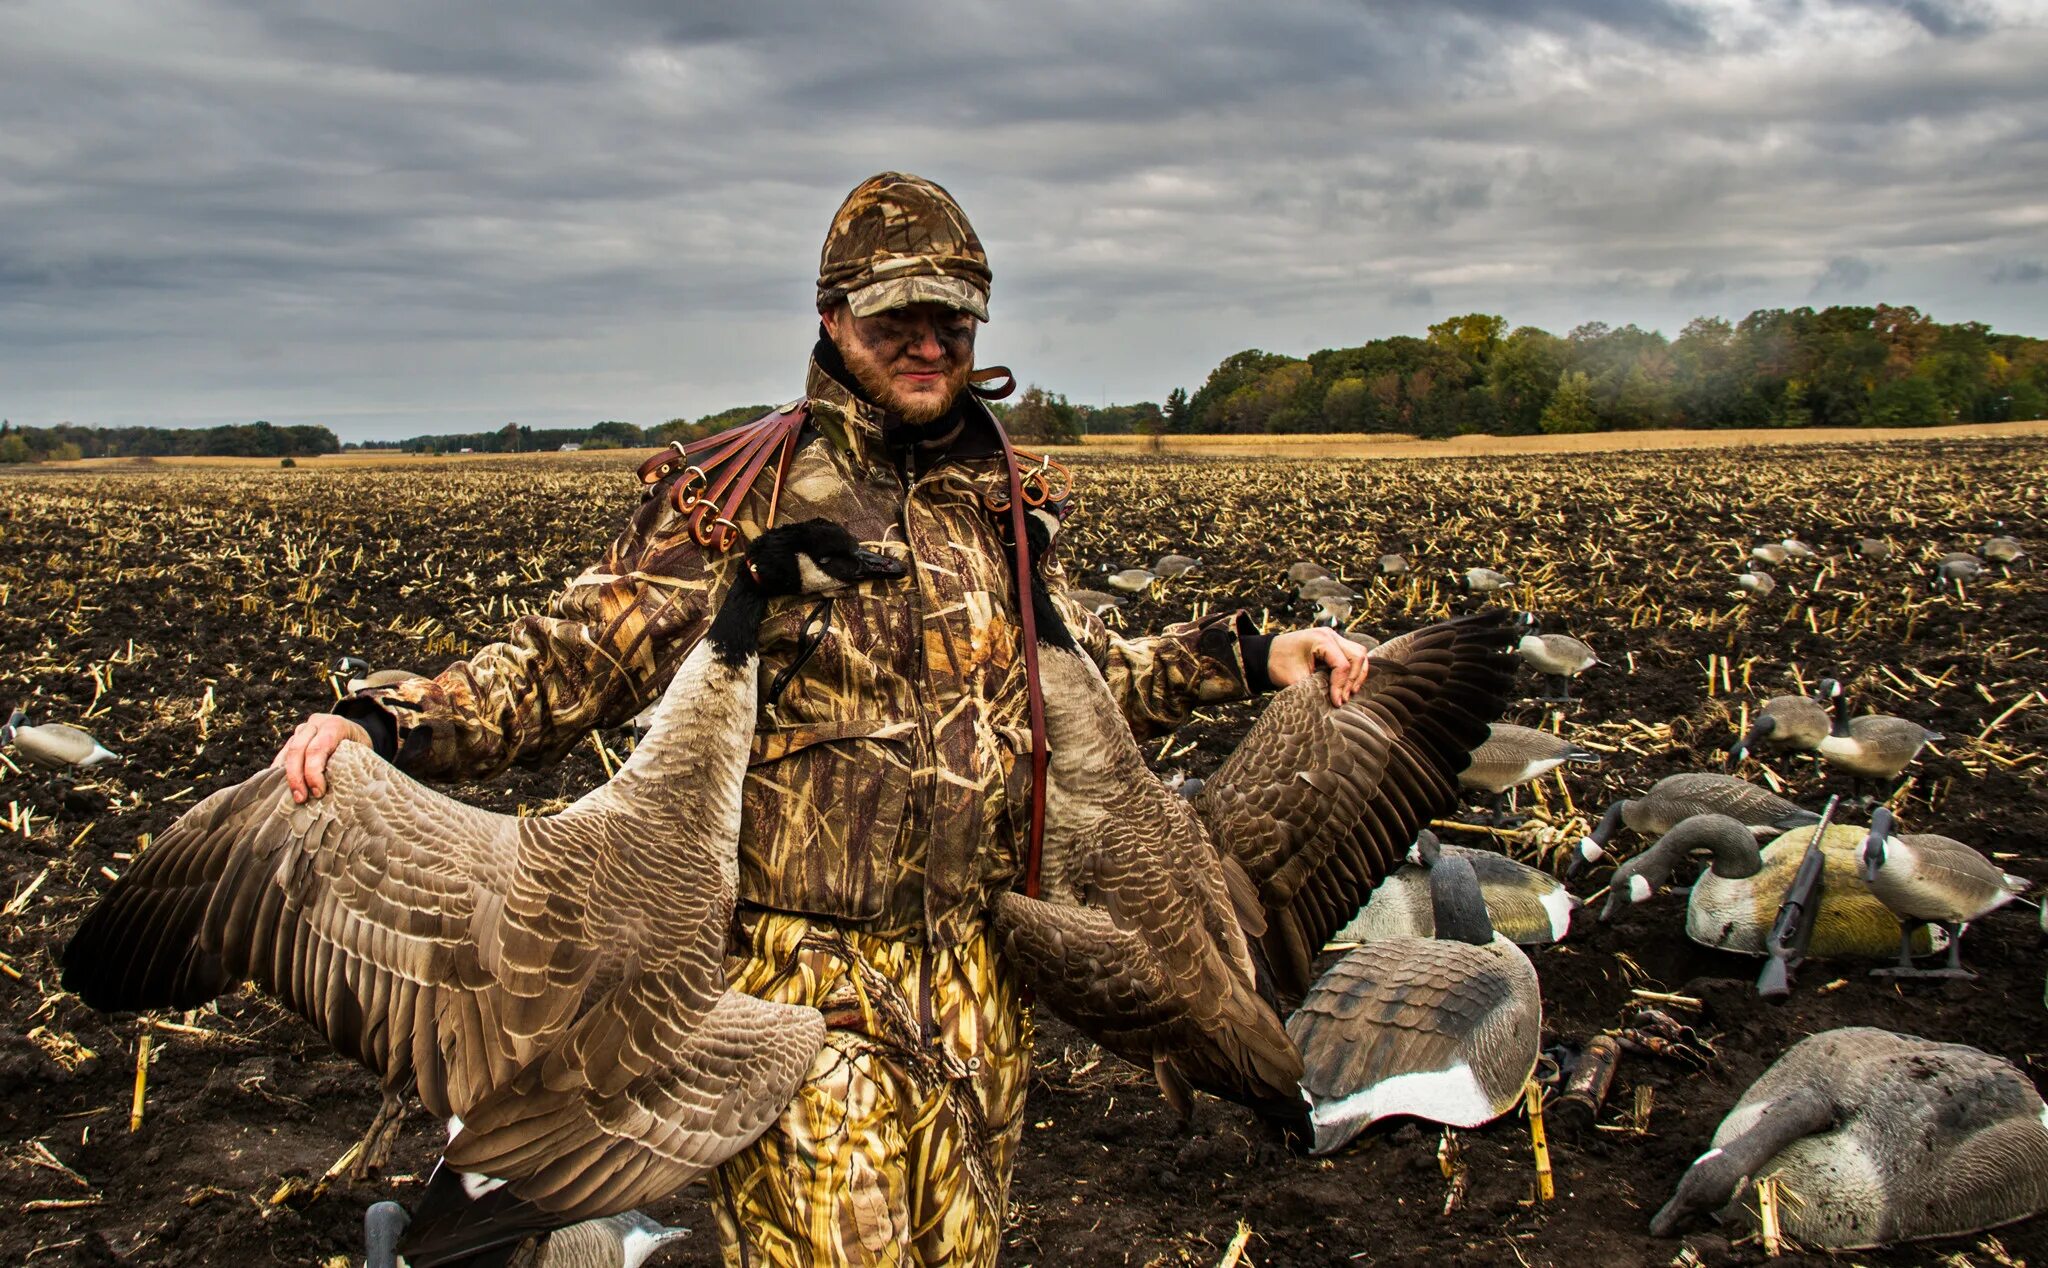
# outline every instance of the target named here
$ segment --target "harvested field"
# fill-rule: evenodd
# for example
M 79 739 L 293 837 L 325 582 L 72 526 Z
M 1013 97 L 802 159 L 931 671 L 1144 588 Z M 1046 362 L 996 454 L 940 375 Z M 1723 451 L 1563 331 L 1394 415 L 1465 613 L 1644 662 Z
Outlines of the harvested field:
M 384 1182 L 320 1182 L 375 1112 L 374 1084 L 277 1008 L 243 995 L 156 1031 L 145 1119 L 128 1132 L 139 1022 L 103 1019 L 57 991 L 54 958 L 81 912 L 142 844 L 202 796 L 262 766 L 298 717 L 333 701 L 327 670 L 339 654 L 432 670 L 535 607 L 593 555 L 635 502 L 631 454 L 600 462 L 481 461 L 354 470 L 142 470 L 20 476 L 0 513 L 0 702 L 89 727 L 126 762 L 73 775 L 0 765 L 0 1262 L 57 1265 L 324 1264 L 358 1249 L 361 1210 L 384 1195 L 412 1196 L 441 1133 L 416 1115 Z M 1590 641 L 1609 664 L 1579 680 L 1584 702 L 1558 713 L 1524 700 L 1509 719 L 1552 727 L 1608 755 L 1603 767 L 1542 791 L 1537 820 L 1502 844 L 1550 863 L 1611 797 L 1682 769 L 1717 769 L 1746 712 L 1769 696 L 1833 674 L 1863 701 L 1946 733 L 1901 803 L 1904 820 L 2000 854 L 2005 869 L 2048 882 L 2048 584 L 2026 568 L 1940 593 L 1929 588 L 1930 561 L 2001 531 L 2048 548 L 2048 439 L 2003 439 L 1350 463 L 1085 457 L 1078 462 L 1083 511 L 1061 542 L 1074 579 L 1182 550 L 1205 564 L 1124 609 L 1128 632 L 1235 605 L 1283 629 L 1311 616 L 1279 578 L 1293 559 L 1316 558 L 1367 590 L 1354 624 L 1385 635 L 1474 604 L 1449 584 L 1453 569 L 1495 566 L 1519 583 L 1504 599 Z M 1708 1068 L 1630 1053 L 1599 1131 L 1551 1130 L 1558 1198 L 1536 1204 L 1526 1127 L 1516 1118 L 1461 1136 L 1468 1188 L 1448 1215 L 1436 1131 L 1412 1125 L 1374 1133 L 1328 1161 L 1290 1156 L 1237 1108 L 1207 1100 L 1183 1127 L 1143 1074 L 1117 1066 L 1050 1018 L 1039 1023 L 1038 1073 L 1014 1197 L 1008 1264 L 1216 1264 L 1244 1220 L 1247 1265 L 1667 1263 L 1681 1250 L 1645 1226 L 1740 1090 L 1798 1036 L 1865 1023 L 1981 1046 L 2048 1076 L 2048 1019 L 2034 911 L 2015 904 L 1970 931 L 1965 950 L 1977 981 L 1902 987 L 1866 977 L 1859 965 L 1808 965 L 1790 1002 L 1768 1006 L 1754 997 L 1755 962 L 1698 948 L 1681 936 L 1681 901 L 1668 895 L 1535 954 L 1551 1033 L 1572 1040 L 1624 1024 L 1636 988 L 1702 1000 L 1686 1018 L 1713 1047 Z M 499 811 L 556 809 L 604 777 L 588 745 L 556 766 L 450 791 Z M 2048 1220 L 1995 1234 L 1854 1257 L 1865 1264 L 2048 1262 Z M 1210 771 L 1249 725 L 1255 706 L 1214 708 L 1149 753 L 1161 770 Z M 1752 544 L 1789 535 L 1815 545 L 1820 561 L 1782 566 L 1772 597 L 1744 599 L 1732 583 Z M 715 1264 L 710 1215 L 694 1191 L 653 1212 L 701 1231 L 656 1264 Z M 1760 1247 L 1730 1247 L 1702 1226 L 1690 1240 L 1700 1262 L 1762 1263 Z M 1817 809 L 1823 782 L 1804 762 L 1774 760 L 1771 776 Z M 1899 551 L 1881 566 L 1852 553 L 1858 536 L 1889 536 Z M 1373 559 L 1401 550 L 1415 570 L 1388 583 L 1371 576 Z

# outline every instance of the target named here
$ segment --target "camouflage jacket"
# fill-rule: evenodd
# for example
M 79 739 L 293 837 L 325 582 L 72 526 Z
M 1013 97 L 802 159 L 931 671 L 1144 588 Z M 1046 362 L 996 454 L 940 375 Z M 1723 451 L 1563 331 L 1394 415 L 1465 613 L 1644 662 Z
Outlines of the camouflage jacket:
M 761 634 L 763 701 L 743 792 L 740 900 L 758 907 L 821 916 L 875 933 L 952 945 L 974 933 L 993 894 L 1016 880 L 1029 813 L 1029 709 L 1008 551 L 981 495 L 1006 479 L 989 413 L 969 396 L 960 427 L 943 445 L 904 458 L 884 445 L 880 414 L 814 361 L 807 386 L 812 419 L 783 487 L 779 521 L 824 517 L 910 562 L 910 579 L 864 585 L 825 602 L 803 597 L 777 601 Z M 743 552 L 708 557 L 693 541 L 660 484 L 595 567 L 572 581 L 545 614 L 522 618 L 505 639 L 430 677 L 365 692 L 395 718 L 398 765 L 419 777 L 474 777 L 555 758 L 593 727 L 621 725 L 654 699 L 705 628 Z M 1248 691 L 1241 641 L 1250 624 L 1240 613 L 1219 614 L 1150 638 L 1120 639 L 1076 605 L 1062 605 L 1068 625 L 1099 662 L 1140 737 L 1180 723 L 1197 703 L 1242 698 Z M 735 518 L 750 536 L 762 526 L 767 479 Z M 768 691 L 809 640 L 814 649 L 771 701 Z

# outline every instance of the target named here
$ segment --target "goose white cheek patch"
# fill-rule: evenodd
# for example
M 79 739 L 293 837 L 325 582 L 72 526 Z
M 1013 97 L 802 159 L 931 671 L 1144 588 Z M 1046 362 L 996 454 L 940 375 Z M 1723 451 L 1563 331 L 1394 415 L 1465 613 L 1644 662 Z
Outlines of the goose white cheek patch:
M 1640 903 L 1648 900 L 1652 895 L 1652 887 L 1645 877 L 1640 875 L 1630 876 L 1628 883 L 1629 898 L 1632 903 Z

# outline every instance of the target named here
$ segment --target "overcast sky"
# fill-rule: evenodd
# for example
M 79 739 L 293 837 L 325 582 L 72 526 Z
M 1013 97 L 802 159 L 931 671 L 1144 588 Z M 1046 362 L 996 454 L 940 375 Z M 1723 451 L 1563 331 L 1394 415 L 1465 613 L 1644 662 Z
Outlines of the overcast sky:
M 463 0 L 0 0 L 0 413 L 20 423 L 326 423 L 345 439 L 620 418 L 643 424 L 797 394 L 813 329 L 812 288 L 821 233 L 847 188 L 885 167 L 928 175 L 959 196 L 990 251 L 996 278 L 981 357 L 1087 404 L 1160 398 L 1247 346 L 1295 354 L 1405 332 L 1475 308 L 1562 332 L 1588 319 L 1677 330 L 1693 315 L 1880 300 L 2048 336 L 2048 10 L 2039 0 L 1347 0 L 1325 3 L 920 3 Z

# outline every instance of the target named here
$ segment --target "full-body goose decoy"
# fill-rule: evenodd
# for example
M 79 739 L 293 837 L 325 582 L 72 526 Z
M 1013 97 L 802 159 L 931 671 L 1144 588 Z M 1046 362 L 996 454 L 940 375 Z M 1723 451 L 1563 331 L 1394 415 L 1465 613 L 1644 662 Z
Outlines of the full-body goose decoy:
M 1803 695 L 1782 695 L 1769 698 L 1752 718 L 1749 730 L 1730 748 L 1729 759 L 1732 768 L 1760 746 L 1789 751 L 1816 753 L 1821 743 L 1833 730 L 1834 718 L 1825 700 Z
M 1377 563 L 1378 570 L 1382 576 L 1389 577 L 1404 575 L 1410 570 L 1410 564 L 1403 554 L 1389 553 L 1379 557 Z
M 1712 861 L 1693 886 L 1687 902 L 1686 933 L 1701 945 L 1747 954 L 1765 954 L 1767 936 L 1805 856 L 1812 829 L 1794 829 L 1760 849 L 1749 827 L 1724 815 L 1703 814 L 1676 825 L 1652 846 L 1617 868 L 1599 918 L 1609 920 L 1630 903 L 1644 902 L 1669 881 L 1678 864 L 1693 852 L 1708 852 Z M 1881 959 L 1890 955 L 1902 936 L 1899 921 L 1862 881 L 1857 855 L 1863 832 L 1845 825 L 1830 826 L 1822 841 L 1824 868 L 1821 902 L 1808 951 L 1812 956 Z
M 1736 575 L 1735 580 L 1739 589 L 1756 598 L 1767 598 L 1775 591 L 1778 583 L 1773 575 L 1759 568 L 1751 567 L 1744 572 Z
M 1959 949 L 1963 926 L 2007 904 L 2028 887 L 2027 880 L 2006 873 L 1974 849 L 1949 837 L 1931 834 L 1895 835 L 1893 815 L 1883 806 L 1873 812 L 1871 825 L 1860 851 L 1864 879 L 1873 893 L 1901 918 L 1910 921 L 1934 921 L 1950 935 L 1946 968 L 1924 970 L 1913 967 L 1911 943 L 1902 937 L 1897 967 L 1874 971 L 1895 976 L 1974 977 L 1960 966 Z
M 2027 553 L 2019 540 L 2008 535 L 2000 535 L 1987 539 L 1981 546 L 1981 556 L 1986 560 L 1999 564 L 2003 570 L 2009 571 L 2012 565 L 2028 558 Z
M 1315 578 L 1332 576 L 1327 568 L 1317 563 L 1304 560 L 1295 562 L 1289 566 L 1286 575 L 1288 583 L 1297 586 Z
M 528 1268 L 640 1268 L 663 1245 L 690 1235 L 690 1229 L 666 1226 L 636 1211 L 566 1226 L 549 1234 L 534 1256 L 521 1262 Z M 385 1201 L 373 1204 L 364 1214 L 366 1256 L 364 1268 L 398 1268 L 397 1246 L 410 1221 L 410 1214 L 397 1202 Z
M 1143 594 L 1160 578 L 1148 568 L 1133 567 L 1109 572 L 1105 578 L 1106 583 L 1114 589 L 1132 594 Z
M 552 818 L 488 814 L 423 787 L 358 744 L 341 744 L 330 760 L 328 794 L 296 805 L 279 770 L 267 770 L 200 803 L 169 828 L 84 919 L 63 955 L 63 985 L 100 1010 L 196 1007 L 249 978 L 311 1022 L 339 1049 L 381 1076 L 387 1093 L 413 1086 L 429 1113 L 461 1120 L 400 1248 L 413 1268 L 452 1262 L 560 1226 L 627 1211 L 681 1187 L 747 1145 L 780 1114 L 822 1044 L 826 1027 L 816 1011 L 761 1001 L 726 989 L 722 960 L 735 896 L 741 784 L 757 710 L 757 633 L 772 598 L 901 575 L 901 563 L 861 549 L 841 528 L 815 520 L 765 532 L 748 550 L 704 638 L 673 674 L 652 732 L 611 780 Z
M 1857 544 L 1857 554 L 1868 560 L 1881 563 L 1889 561 L 1894 552 L 1893 544 L 1886 538 L 1860 537 Z
M 1264 986 L 1296 998 L 1309 987 L 1315 955 L 1402 857 L 1422 824 L 1456 804 L 1455 773 L 1502 707 L 1512 678 L 1504 622 L 1491 613 L 1424 628 L 1382 646 L 1365 683 L 1341 706 L 1332 706 L 1328 678 L 1316 674 L 1277 693 L 1239 746 L 1190 804 L 1153 778 L 1095 663 L 1076 648 L 1039 582 L 1033 589 L 1051 764 L 1039 893 L 1003 893 L 995 905 L 995 929 L 1040 1001 L 1112 1052 L 1152 1072 L 1172 1105 L 1186 1113 L 1194 1086 L 1258 1107 L 1299 1115 L 1299 1059 Z M 1032 520 L 1033 549 L 1046 550 L 1048 524 Z
M 1537 780 L 1567 763 L 1594 765 L 1601 761 L 1598 754 L 1550 732 L 1508 723 L 1495 723 L 1490 727 L 1488 740 L 1472 753 L 1469 766 L 1458 775 L 1461 786 L 1492 793 L 1492 821 L 1495 827 L 1503 824 L 1503 801 L 1508 790 Z
M 1772 834 L 1819 822 L 1819 816 L 1784 798 L 1737 777 L 1708 772 L 1686 772 L 1662 778 L 1640 797 L 1620 799 L 1610 804 L 1590 835 L 1579 843 L 1574 869 L 1601 859 L 1615 832 L 1624 825 L 1647 837 L 1657 838 L 1688 818 L 1703 814 L 1726 815 L 1756 831 Z
M 1310 579 L 1301 583 L 1297 590 L 1297 596 L 1302 600 L 1312 602 L 1328 597 L 1336 597 L 1354 601 L 1358 596 L 1356 591 L 1334 578 L 1325 576 Z
M 25 710 L 15 709 L 5 723 L 0 725 L 0 746 L 10 745 L 23 756 L 38 765 L 58 769 L 76 766 L 91 767 L 118 760 L 118 755 L 106 748 L 87 732 L 79 728 L 62 723 L 30 724 Z
M 1512 587 L 1512 580 L 1504 574 L 1490 568 L 1474 567 L 1466 570 L 1458 576 L 1458 583 L 1465 592 L 1475 594 L 1493 593 Z
M 1822 696 L 1832 698 L 1833 716 L 1830 733 L 1815 747 L 1823 759 L 1849 773 L 1858 792 L 1866 779 L 1877 782 L 1881 789 L 1895 783 L 1929 743 L 1945 737 L 1905 718 L 1873 714 L 1850 717 L 1848 696 L 1834 679 L 1821 682 Z
M 1960 591 L 1964 582 L 1974 581 L 1984 573 L 1983 560 L 1970 552 L 1951 552 L 1941 556 L 1936 565 L 1930 588 L 1937 589 L 1952 583 Z
M 1099 617 L 1107 611 L 1121 607 L 1125 601 L 1121 597 L 1097 590 L 1083 588 L 1063 590 L 1064 596 L 1084 609 L 1091 615 Z
M 1170 579 L 1181 577 L 1201 567 L 1201 560 L 1182 554 L 1165 554 L 1155 561 L 1152 571 L 1160 577 Z
M 1541 945 L 1561 940 L 1568 931 L 1572 914 L 1580 904 L 1555 877 L 1492 851 L 1438 843 L 1434 834 L 1425 828 L 1418 836 L 1417 856 L 1423 853 L 1422 841 L 1445 856 L 1461 857 L 1474 869 L 1494 932 L 1520 945 Z M 1435 931 L 1430 871 L 1413 861 L 1383 880 L 1372 892 L 1371 900 L 1335 937 L 1338 942 L 1369 942 L 1391 937 L 1432 937 Z
M 1473 865 L 1463 854 L 1437 853 L 1432 837 L 1417 841 L 1417 861 L 1428 870 L 1435 937 L 1396 937 L 1367 943 L 1347 953 L 1316 983 L 1288 1024 L 1303 1060 L 1302 1094 L 1309 1103 L 1315 1153 L 1332 1152 L 1379 1119 L 1403 1114 L 1462 1128 L 1482 1125 L 1515 1107 L 1537 1062 L 1541 1033 L 1541 998 L 1536 972 L 1519 946 L 1495 934 Z
M 400 669 L 374 669 L 367 660 L 353 656 L 343 656 L 337 659 L 334 672 L 344 682 L 346 693 L 352 694 L 371 688 L 393 685 L 421 676 L 412 671 Z
M 1593 649 L 1583 641 L 1567 635 L 1539 633 L 1533 613 L 1524 613 L 1522 619 L 1527 627 L 1518 647 L 1523 662 L 1555 683 L 1555 694 L 1543 698 L 1547 700 L 1570 701 L 1570 681 L 1584 671 L 1601 663 Z
M 1901 1242 L 1978 1232 L 2048 1210 L 2048 1109 L 2027 1075 L 2011 1062 L 1974 1048 L 1859 1026 L 1828 1031 L 1798 1041 L 1753 1083 L 1716 1128 L 1710 1149 L 1693 1163 L 1650 1226 L 1654 1236 L 1674 1236 L 1696 1214 L 1718 1210 L 1740 1232 L 1755 1226 L 1753 1181 L 1774 1172 L 1799 1200 L 1778 1205 L 1782 1231 L 1798 1244 L 1834 1250 L 1865 1249 Z
M 1776 542 L 1765 542 L 1753 546 L 1750 551 L 1751 557 L 1762 562 L 1777 565 L 1785 564 L 1792 556 L 1791 552 L 1784 544 Z

